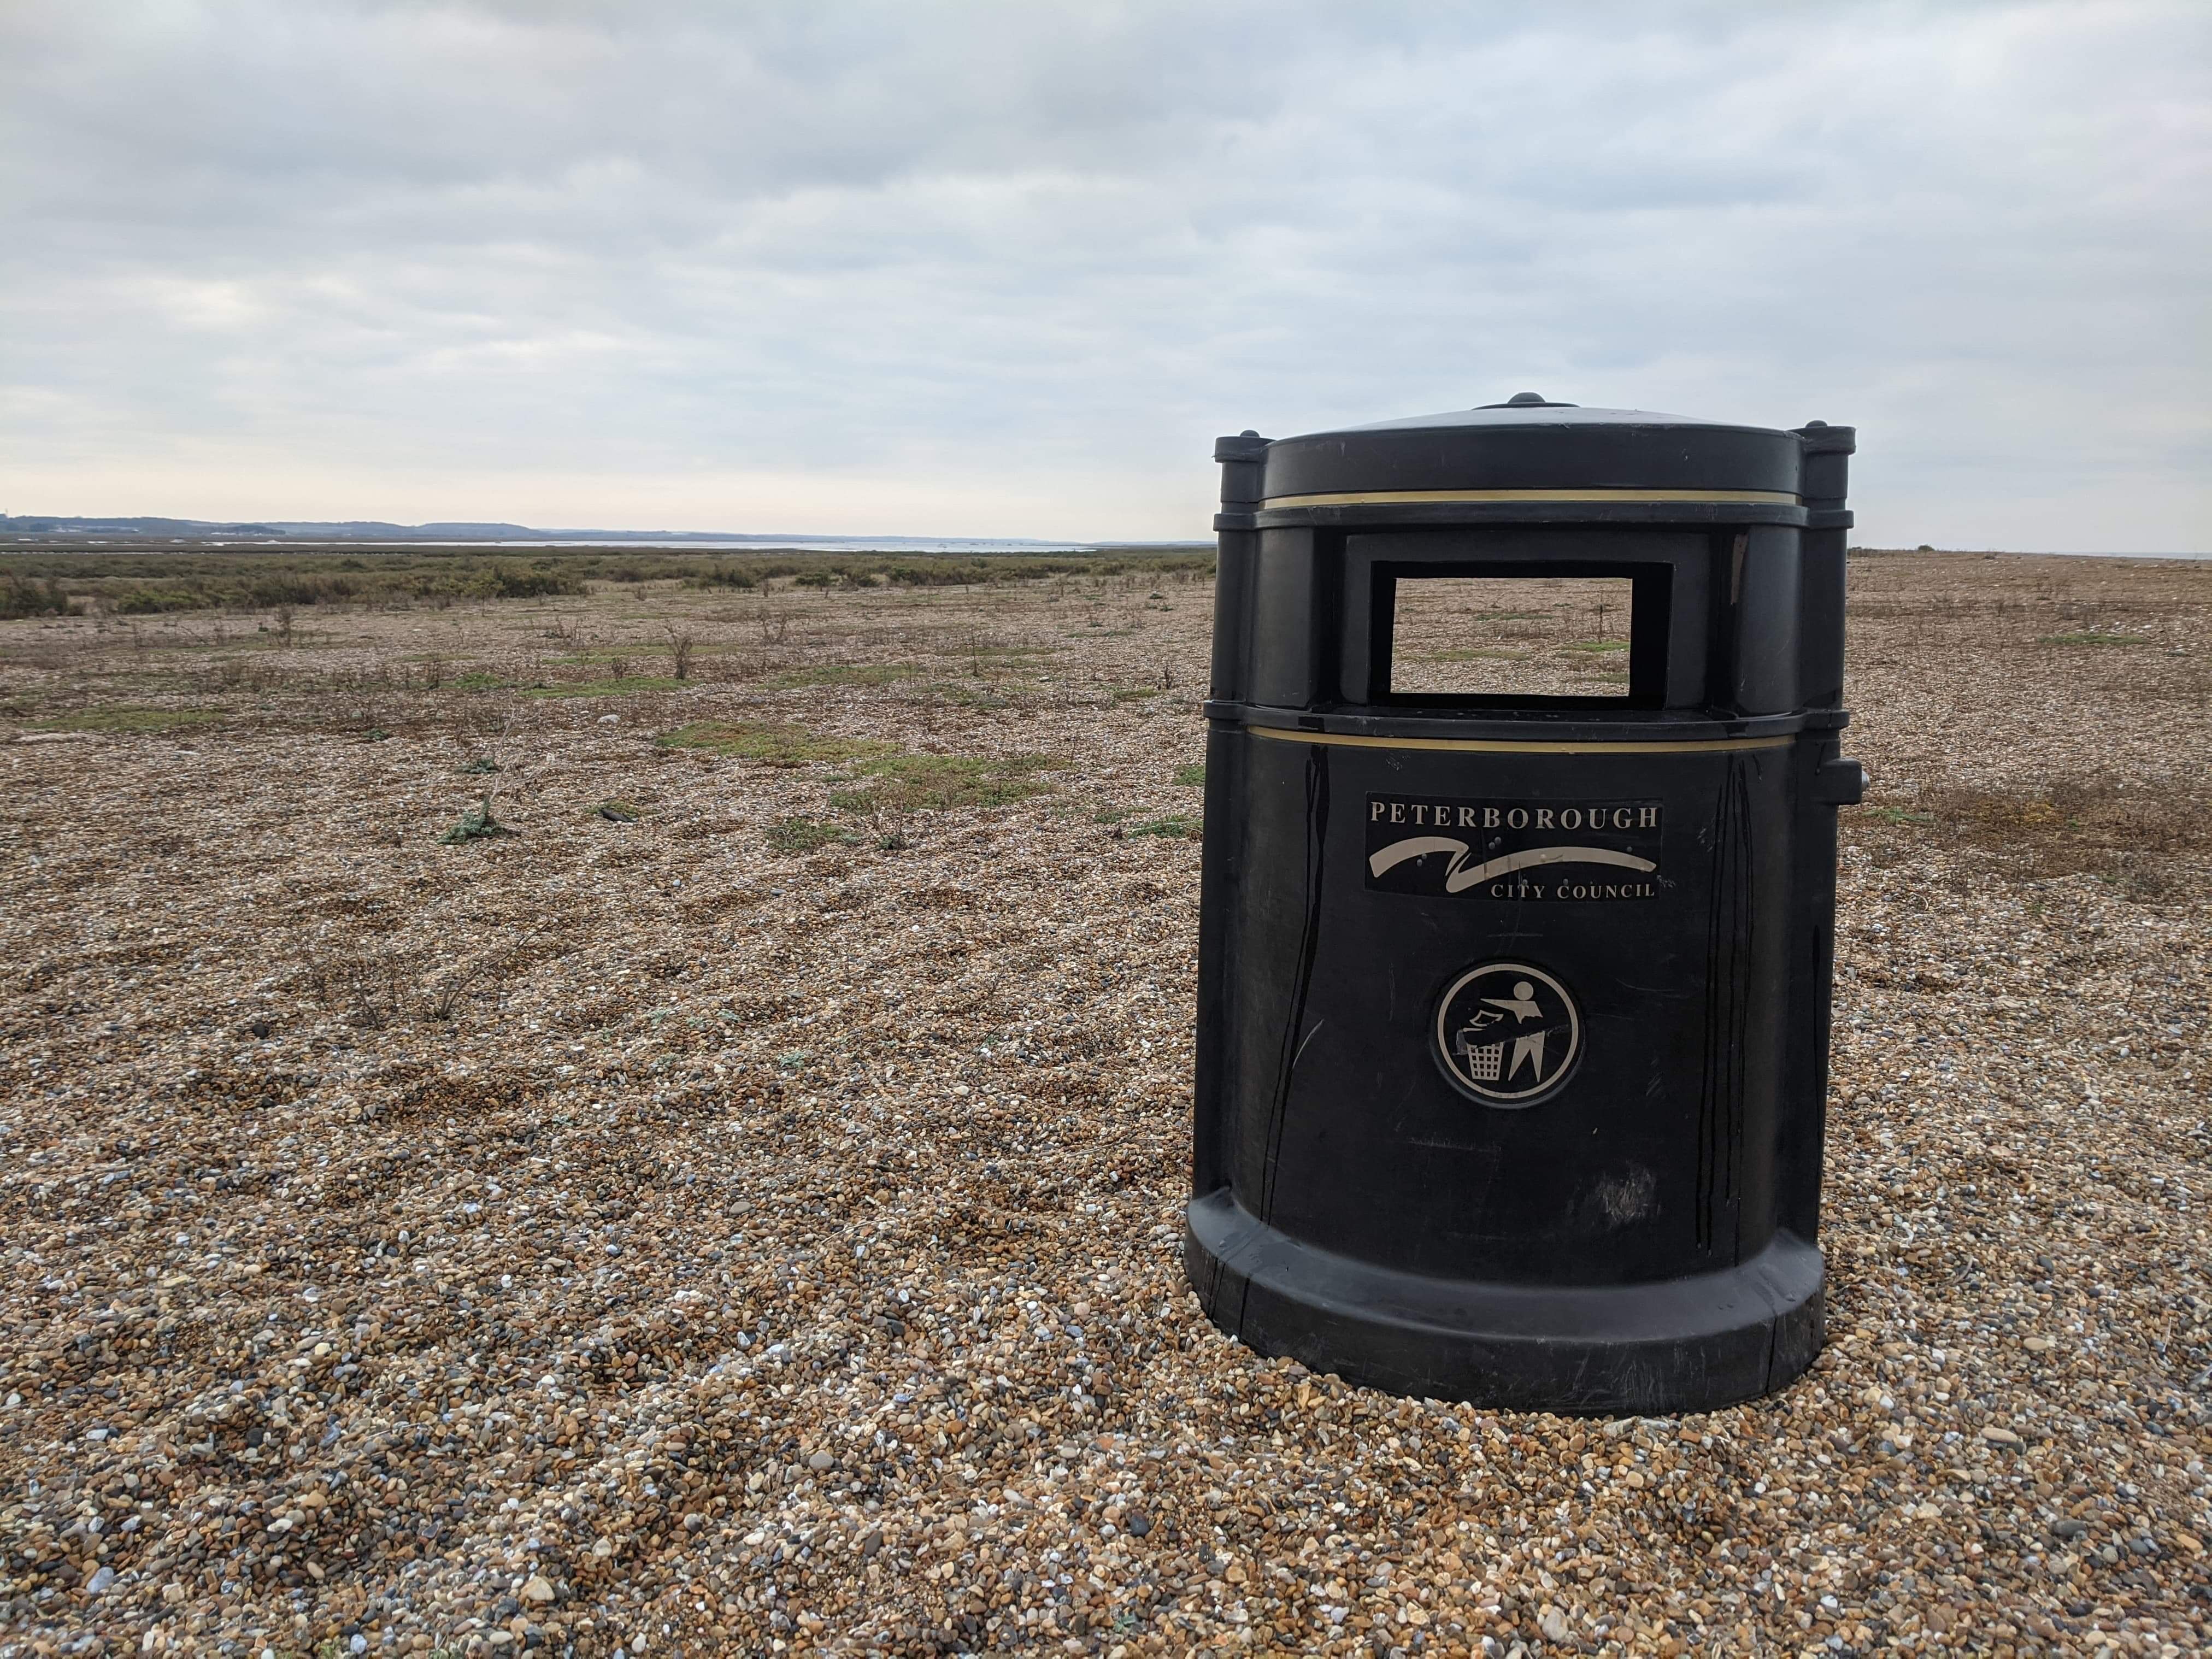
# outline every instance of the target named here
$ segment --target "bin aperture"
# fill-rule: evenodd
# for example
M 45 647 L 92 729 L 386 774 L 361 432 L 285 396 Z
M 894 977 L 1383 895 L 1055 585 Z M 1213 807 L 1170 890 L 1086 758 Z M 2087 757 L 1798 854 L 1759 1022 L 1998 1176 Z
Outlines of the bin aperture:
M 1838 805 L 1856 799 L 1863 774 L 1839 758 L 1845 427 L 1784 432 L 1522 399 L 1507 405 L 1280 441 L 1226 438 L 1209 742 L 1189 1275 L 1214 1321 L 1256 1348 L 1395 1391 L 1585 1413 L 1703 1409 L 1777 1388 L 1808 1365 L 1820 1342 L 1825 1269 L 1817 1246 Z
M 1506 578 L 1436 575 L 1394 578 L 1388 687 L 1394 696 L 1511 698 L 1564 696 L 1624 701 L 1629 698 L 1633 581 L 1632 577 Z

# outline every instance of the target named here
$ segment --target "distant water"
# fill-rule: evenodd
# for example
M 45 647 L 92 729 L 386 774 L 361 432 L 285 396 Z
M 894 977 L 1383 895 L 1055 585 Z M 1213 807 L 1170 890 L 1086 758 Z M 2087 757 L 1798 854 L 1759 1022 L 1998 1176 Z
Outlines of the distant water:
M 1931 550 L 1934 555 L 1974 557 L 2061 557 L 2123 560 L 2181 561 L 2212 561 L 2212 552 L 2148 552 L 1942 548 Z M 1864 550 L 1878 555 L 1908 557 L 1915 556 L 1915 550 L 1898 548 L 1869 548 Z

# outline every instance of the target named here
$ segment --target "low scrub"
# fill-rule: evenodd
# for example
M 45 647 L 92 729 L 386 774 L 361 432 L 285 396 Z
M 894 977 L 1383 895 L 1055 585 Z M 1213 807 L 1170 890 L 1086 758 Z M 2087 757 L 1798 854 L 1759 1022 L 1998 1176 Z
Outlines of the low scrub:
M 113 707 L 81 710 L 53 716 L 38 722 L 38 730 L 117 733 L 160 733 L 206 725 L 222 719 L 228 710 L 208 708 L 175 708 Z
M 1042 556 L 896 556 L 820 554 L 772 550 L 742 557 L 670 550 L 532 549 L 526 556 L 470 546 L 412 544 L 402 547 L 204 549 L 198 546 L 124 544 L 93 552 L 60 549 L 0 554 L 0 615 L 19 580 L 33 588 L 33 615 L 51 615 L 52 592 L 67 605 L 129 616 L 227 608 L 272 610 L 283 605 L 441 606 L 464 600 L 538 599 L 587 593 L 592 582 L 676 583 L 698 590 L 753 592 L 781 580 L 819 588 L 983 586 L 1052 579 L 1204 578 L 1213 570 L 1210 552 L 1103 552 Z
M 40 584 L 11 570 L 0 583 L 0 619 L 10 620 L 68 614 L 72 608 L 67 593 L 52 576 Z
M 449 845 L 462 844 L 477 840 L 511 836 L 516 832 L 495 819 L 488 795 L 465 813 L 459 822 L 440 836 L 441 843 Z

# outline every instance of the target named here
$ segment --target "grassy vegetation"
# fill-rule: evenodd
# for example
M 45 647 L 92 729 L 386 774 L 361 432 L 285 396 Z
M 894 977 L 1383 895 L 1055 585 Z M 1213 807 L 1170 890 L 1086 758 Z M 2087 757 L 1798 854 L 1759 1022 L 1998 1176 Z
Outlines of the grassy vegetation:
M 160 733 L 208 724 L 222 719 L 228 710 L 208 708 L 157 708 L 125 706 L 80 710 L 53 716 L 37 722 L 37 730 L 114 733 Z
M 1177 815 L 1127 827 L 1120 832 L 1127 837 L 1147 836 L 1197 841 L 1202 839 L 1202 818 Z
M 663 747 L 700 750 L 773 766 L 793 768 L 820 763 L 837 763 L 847 769 L 830 795 L 830 805 L 839 812 L 872 818 L 884 815 L 1003 805 L 1048 792 L 1051 784 L 1040 775 L 1067 763 L 1054 757 L 1028 753 L 996 757 L 914 753 L 882 743 L 826 736 L 791 723 L 706 720 L 686 724 L 657 739 Z M 811 832 L 794 828 L 779 830 L 782 844 Z
M 793 670 L 771 677 L 766 683 L 771 688 L 789 690 L 813 686 L 857 686 L 878 688 L 921 675 L 922 669 L 906 664 L 887 663 L 848 665 L 833 665 Z
M 857 777 L 869 780 L 863 789 L 833 792 L 830 801 L 840 811 L 865 814 L 998 806 L 1045 793 L 1051 786 L 1036 775 L 1066 763 L 1053 757 L 1029 753 L 1001 757 L 898 753 L 864 760 L 853 769 Z
M 889 744 L 821 735 L 792 723 L 711 720 L 693 721 L 660 736 L 656 741 L 663 747 L 694 749 L 780 767 L 799 767 L 819 762 L 845 763 L 899 753 Z
M 787 854 L 813 853 L 830 845 L 859 845 L 861 839 L 842 826 L 802 817 L 783 819 L 772 826 L 767 837 L 772 850 Z
M 618 678 L 585 681 L 556 683 L 525 688 L 521 694 L 527 696 L 562 698 L 614 696 L 648 691 L 662 691 L 680 689 L 686 682 L 674 678 L 629 675 Z
M 424 545 L 400 548 L 201 549 L 125 546 L 98 551 L 31 549 L 0 553 L 0 618 L 64 614 L 71 609 L 129 617 L 217 609 L 252 610 L 327 605 L 404 606 L 480 599 L 527 599 L 580 595 L 594 582 L 674 584 L 708 591 L 753 592 L 778 582 L 811 587 L 988 586 L 1068 576 L 1211 574 L 1212 555 L 1200 552 L 931 556 L 775 552 L 737 556 L 672 550 L 538 549 L 514 550 Z
M 1206 779 L 1206 768 L 1203 763 L 1181 766 L 1176 771 L 1173 781 L 1176 785 L 1183 787 L 1203 787 Z

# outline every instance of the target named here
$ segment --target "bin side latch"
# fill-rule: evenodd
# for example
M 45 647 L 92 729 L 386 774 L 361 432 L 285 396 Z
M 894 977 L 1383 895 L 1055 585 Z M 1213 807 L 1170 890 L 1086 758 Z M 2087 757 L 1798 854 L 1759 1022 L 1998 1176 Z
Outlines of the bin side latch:
M 1838 806 L 1854 805 L 1863 803 L 1869 778 L 1867 769 L 1860 761 L 1848 758 L 1831 758 L 1821 763 L 1816 769 L 1813 783 L 1813 798 L 1817 803 Z

